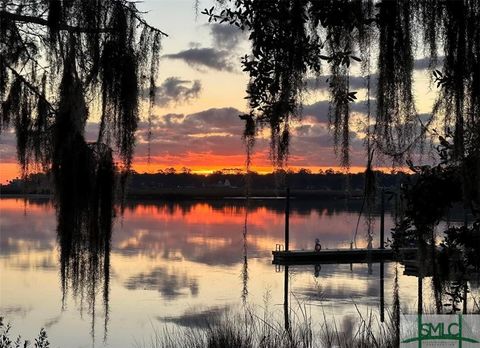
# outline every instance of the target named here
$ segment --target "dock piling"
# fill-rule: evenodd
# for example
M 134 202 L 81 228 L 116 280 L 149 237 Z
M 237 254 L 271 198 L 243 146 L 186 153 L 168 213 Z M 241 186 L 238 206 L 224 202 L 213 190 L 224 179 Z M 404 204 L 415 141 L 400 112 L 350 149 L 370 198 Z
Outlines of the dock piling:
M 289 251 L 289 221 L 290 201 L 290 190 L 288 186 L 286 189 L 286 194 L 285 213 L 285 251 Z
M 289 310 L 289 303 L 288 299 L 289 291 L 289 267 L 290 266 L 286 265 L 284 271 L 284 319 L 285 331 L 290 334 L 290 329 Z
M 382 260 L 380 263 L 380 321 L 383 323 L 385 320 L 385 313 L 384 286 L 384 263 Z
M 385 192 L 384 188 L 382 188 L 381 193 L 381 208 L 380 227 L 380 249 L 384 249 L 384 225 L 385 205 Z

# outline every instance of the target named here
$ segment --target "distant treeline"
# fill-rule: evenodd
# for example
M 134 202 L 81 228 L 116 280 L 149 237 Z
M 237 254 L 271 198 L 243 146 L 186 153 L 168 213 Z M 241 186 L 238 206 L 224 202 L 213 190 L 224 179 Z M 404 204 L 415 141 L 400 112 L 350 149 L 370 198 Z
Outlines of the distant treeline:
M 180 172 L 169 169 L 154 174 L 133 172 L 130 176 L 128 186 L 129 192 L 162 190 L 169 189 L 197 189 L 202 190 L 210 188 L 239 189 L 244 189 L 248 183 L 251 190 L 273 190 L 284 188 L 286 181 L 292 190 L 352 191 L 362 191 L 364 186 L 364 173 L 348 174 L 331 170 L 322 171 L 314 173 L 306 169 L 301 169 L 296 172 L 279 171 L 268 174 L 260 174 L 252 171 L 248 176 L 240 171 L 219 171 L 209 174 L 198 174 L 186 169 Z M 1 187 L 2 193 L 40 193 L 47 194 L 52 192 L 51 179 L 45 174 L 38 173 L 29 175 L 26 180 L 15 179 L 8 184 Z M 401 172 L 387 173 L 377 171 L 375 173 L 377 185 L 387 187 L 395 187 L 402 183 L 409 174 Z
M 288 181 L 288 186 L 292 189 L 339 190 L 362 190 L 364 186 L 364 173 L 351 174 L 347 174 L 330 170 L 314 173 L 306 169 L 301 169 L 297 172 L 288 172 L 280 171 L 268 174 L 259 174 L 255 172 L 251 172 L 248 177 L 242 173 L 232 173 L 219 171 L 208 175 L 202 174 L 197 174 L 187 171 L 176 173 L 165 171 L 154 174 L 142 174 L 136 173 L 131 176 L 129 187 L 133 189 L 158 188 L 182 188 L 227 187 L 244 188 L 248 181 L 251 189 L 272 189 L 285 187 L 285 182 Z M 392 187 L 397 185 L 403 181 L 408 174 L 401 172 L 390 174 L 392 173 L 375 172 L 377 182 L 382 186 Z

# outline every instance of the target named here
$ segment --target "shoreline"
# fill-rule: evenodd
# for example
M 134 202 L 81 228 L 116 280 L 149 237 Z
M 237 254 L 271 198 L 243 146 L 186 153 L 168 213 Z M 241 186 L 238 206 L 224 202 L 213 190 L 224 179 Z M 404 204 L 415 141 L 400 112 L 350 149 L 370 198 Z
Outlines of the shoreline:
M 144 190 L 136 190 L 128 191 L 126 195 L 126 199 L 136 200 L 140 199 L 145 200 L 177 200 L 190 199 L 195 200 L 199 199 L 222 200 L 246 200 L 245 188 L 168 188 L 166 189 Z M 342 190 L 293 189 L 291 189 L 290 194 L 292 199 L 300 199 L 304 200 L 317 199 L 361 199 L 363 192 L 357 190 L 349 193 Z M 249 199 L 258 200 L 281 200 L 285 199 L 283 190 L 267 189 L 253 189 L 250 193 Z M 9 192 L 0 192 L 0 198 L 28 198 L 49 199 L 53 198 L 53 194 L 39 193 L 24 193 L 15 191 Z

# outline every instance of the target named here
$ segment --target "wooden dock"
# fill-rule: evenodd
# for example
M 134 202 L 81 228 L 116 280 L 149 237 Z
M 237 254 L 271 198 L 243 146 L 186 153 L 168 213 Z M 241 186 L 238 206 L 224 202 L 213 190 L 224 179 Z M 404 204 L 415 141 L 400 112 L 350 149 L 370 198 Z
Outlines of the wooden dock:
M 344 263 L 348 264 L 353 263 L 362 263 L 388 261 L 411 259 L 416 257 L 417 248 L 404 248 L 396 252 L 391 249 L 387 248 L 385 249 L 328 249 L 319 251 L 319 252 L 307 250 L 277 251 L 272 251 L 273 257 L 273 264 L 284 265 L 326 264 L 331 263 Z
M 389 248 L 385 248 L 384 234 L 385 230 L 384 222 L 385 202 L 385 193 L 390 192 L 382 188 L 381 195 L 380 234 L 379 248 L 373 249 L 325 249 L 320 251 L 308 250 L 289 250 L 290 233 L 289 224 L 290 198 L 290 190 L 287 185 L 285 199 L 285 232 L 284 245 L 280 244 L 276 244 L 276 250 L 272 251 L 273 257 L 273 264 L 280 265 L 308 265 L 340 263 L 350 264 L 355 263 L 370 263 L 390 261 L 403 261 L 416 259 L 417 253 L 417 248 L 402 248 L 398 250 L 393 250 Z

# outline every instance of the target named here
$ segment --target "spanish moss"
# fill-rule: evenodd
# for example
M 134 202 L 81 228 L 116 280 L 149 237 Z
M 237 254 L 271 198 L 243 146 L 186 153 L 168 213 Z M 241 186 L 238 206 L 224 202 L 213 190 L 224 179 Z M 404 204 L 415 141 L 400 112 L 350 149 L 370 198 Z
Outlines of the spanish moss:
M 253 51 L 242 60 L 244 69 L 251 78 L 246 92 L 250 105 L 250 118 L 246 126 L 250 134 L 252 125 L 261 129 L 266 126 L 270 129 L 272 161 L 274 165 L 286 164 L 291 136 L 289 124 L 301 115 L 303 80 L 312 73 L 318 76 L 327 66 L 330 74 L 328 80 L 330 95 L 330 123 L 340 164 L 347 169 L 350 164 L 350 141 L 352 124 L 351 105 L 358 102 L 359 91 L 352 91 L 349 81 L 353 68 L 359 60 L 361 70 L 368 79 L 376 79 L 377 90 L 372 95 L 377 107 L 370 114 L 370 101 L 368 105 L 368 121 L 363 123 L 367 134 L 367 153 L 374 149 L 377 157 L 390 159 L 394 166 L 403 165 L 424 149 L 424 142 L 434 129 L 438 131 L 439 121 L 444 121 L 443 135 L 452 126 L 455 130 L 455 147 L 458 155 L 465 151 L 463 141 L 465 128 L 478 129 L 479 93 L 478 33 L 479 7 L 478 1 L 416 1 L 382 0 L 300 1 L 284 0 L 275 2 L 246 0 L 234 1 L 219 1 L 218 13 L 213 9 L 203 11 L 212 21 L 234 25 L 249 33 Z M 430 60 L 430 73 L 440 91 L 430 117 L 422 119 L 418 113 L 413 88 L 414 63 L 420 46 Z M 376 71 L 370 71 L 370 66 L 376 66 Z M 367 92 L 370 96 L 370 80 Z M 443 66 L 434 70 L 437 65 Z
M 75 0 L 71 1 L 53 0 L 1 1 L 0 10 L 1 26 L 0 30 L 1 56 L 0 65 L 1 131 L 14 127 L 17 140 L 17 155 L 24 177 L 33 169 L 40 169 L 52 176 L 55 188 L 55 202 L 58 218 L 57 232 L 60 248 L 61 273 L 64 297 L 69 288 L 74 295 L 88 298 L 93 326 L 95 318 L 95 300 L 97 287 L 102 284 L 106 323 L 108 318 L 109 253 L 115 197 L 115 182 L 125 183 L 125 179 L 115 180 L 116 173 L 121 172 L 122 179 L 130 172 L 135 143 L 135 134 L 140 116 L 139 101 L 143 90 L 148 90 L 150 103 L 154 103 L 154 89 L 163 32 L 149 25 L 133 3 L 125 0 Z M 96 142 L 87 142 L 84 136 L 88 121 L 100 123 Z

